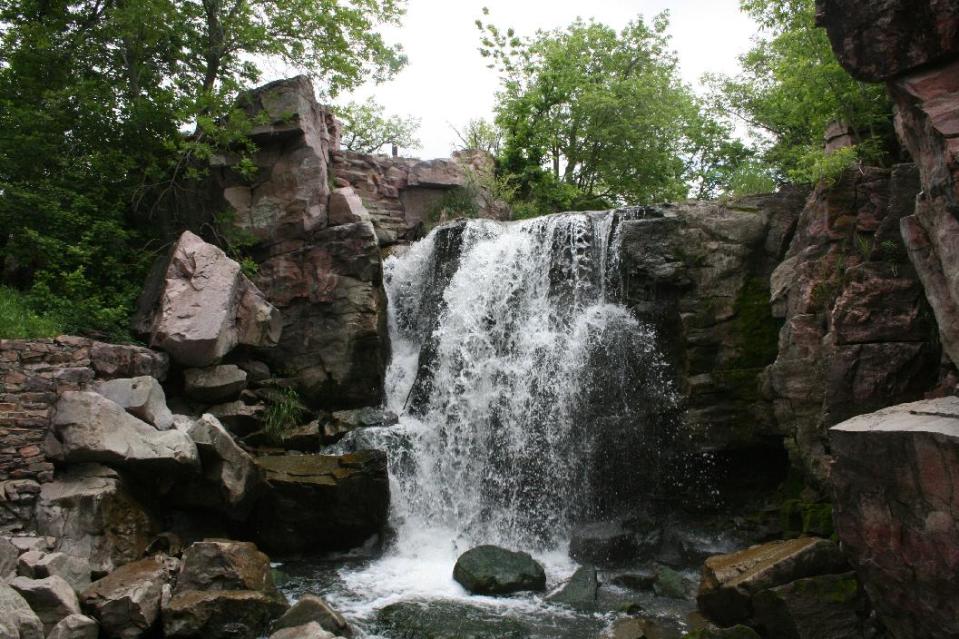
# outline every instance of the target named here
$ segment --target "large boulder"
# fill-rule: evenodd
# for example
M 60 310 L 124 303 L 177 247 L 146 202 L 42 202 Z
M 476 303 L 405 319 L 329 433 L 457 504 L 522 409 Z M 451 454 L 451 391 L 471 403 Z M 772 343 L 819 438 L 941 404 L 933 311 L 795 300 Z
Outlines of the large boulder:
M 161 601 L 164 587 L 170 580 L 170 567 L 165 559 L 149 558 L 125 565 L 94 583 L 80 595 L 83 609 L 98 619 L 104 635 L 113 639 L 137 639 L 151 630 L 159 617 Z
M 163 609 L 162 620 L 164 637 L 183 639 L 255 639 L 265 633 L 272 620 L 283 614 L 289 605 L 281 599 L 261 592 L 246 590 L 219 590 L 206 592 L 191 590 L 175 595 Z
M 239 344 L 267 347 L 277 344 L 282 331 L 282 320 L 279 313 L 243 273 L 239 264 L 213 245 L 186 230 L 173 248 L 161 280 L 155 283 L 149 283 L 140 301 L 136 327 L 139 332 L 149 335 L 150 345 L 166 351 L 178 363 L 188 366 L 202 367 L 214 364 Z
M 24 598 L 15 590 L 9 586 L 0 579 L 0 628 L 0 637 L 12 639 L 44 639 L 45 635 L 42 622 Z
M 241 448 L 215 417 L 208 413 L 195 420 L 177 415 L 177 428 L 184 430 L 197 446 L 203 471 L 201 476 L 189 479 L 171 491 L 171 498 L 179 505 L 196 508 L 213 508 L 234 519 L 246 519 L 265 485 L 263 474 L 250 455 Z
M 959 560 L 959 398 L 949 397 L 895 406 L 846 421 L 830 429 L 830 440 L 836 460 L 831 474 L 835 511 L 836 531 L 883 624 L 898 639 L 942 639 L 959 635 L 959 591 L 956 580 Z
M 167 405 L 164 391 L 158 380 L 148 375 L 134 378 L 122 378 L 101 382 L 95 387 L 96 392 L 113 401 L 122 407 L 132 415 L 154 426 L 159 430 L 169 430 L 173 424 L 173 416 Z
M 55 537 L 60 551 L 70 555 L 87 558 L 94 575 L 103 576 L 121 565 L 139 559 L 157 531 L 157 524 L 152 516 L 130 492 L 122 478 L 115 470 L 92 464 L 70 467 L 57 481 L 43 484 L 36 512 L 37 526 L 41 533 Z
M 453 578 L 472 594 L 499 595 L 522 591 L 541 591 L 545 589 L 546 579 L 543 567 L 527 553 L 512 551 L 492 545 L 484 545 L 472 549 L 462 554 L 454 565 Z
M 193 544 L 184 551 L 181 566 L 173 596 L 163 609 L 164 636 L 203 639 L 254 639 L 265 632 L 271 621 L 283 614 L 290 607 L 273 582 L 269 558 L 252 543 L 215 539 L 209 539 Z
M 318 624 L 320 628 L 337 636 L 346 637 L 352 637 L 354 632 L 343 616 L 324 601 L 321 597 L 311 594 L 305 594 L 285 613 L 274 623 L 273 630 L 291 629 L 314 623 Z
M 389 502 L 389 484 L 386 455 L 382 451 L 368 450 L 340 456 L 314 455 L 290 455 L 257 457 L 256 463 L 264 472 L 270 487 L 260 499 L 254 519 L 258 539 L 271 551 L 284 553 L 354 548 L 381 531 L 387 521 Z
M 236 398 L 247 386 L 247 373 L 235 365 L 218 365 L 202 369 L 188 369 L 184 371 L 185 392 L 189 397 L 202 402 L 213 404 Z
M 199 468 L 197 448 L 186 434 L 175 430 L 161 431 L 126 412 L 120 405 L 97 393 L 81 391 L 67 391 L 61 395 L 46 443 L 48 457 L 66 463 L 73 464 L 93 462 L 128 468 L 146 474 L 174 472 L 196 472 Z
M 209 539 L 193 544 L 184 550 L 182 557 L 182 563 L 174 593 L 177 594 L 192 590 L 204 591 L 249 590 L 260 592 L 283 599 L 273 582 L 269 558 L 252 543 L 215 539 Z
M 80 614 L 80 605 L 76 594 L 72 587 L 62 578 L 54 576 L 41 579 L 32 579 L 25 577 L 16 577 L 9 582 L 10 587 L 17 591 L 27 602 L 40 619 L 47 633 L 64 618 L 73 614 Z
M 60 576 L 72 586 L 76 592 L 81 592 L 90 585 L 91 573 L 90 561 L 86 558 L 69 555 L 61 552 L 43 553 L 39 551 L 30 551 L 20 556 L 18 574 L 32 578 L 43 578 L 53 576 Z
M 768 636 L 778 639 L 854 639 L 864 637 L 866 614 L 866 602 L 854 572 L 835 575 L 824 575 L 800 579 L 788 584 L 759 592 L 754 599 L 756 622 Z
M 699 608 L 710 619 L 723 626 L 729 626 L 749 620 L 753 614 L 753 596 L 760 591 L 786 584 L 797 579 L 823 574 L 840 572 L 848 568 L 846 561 L 836 544 L 827 540 L 807 537 L 789 540 L 772 542 L 729 554 L 711 557 L 704 563 L 697 601 Z

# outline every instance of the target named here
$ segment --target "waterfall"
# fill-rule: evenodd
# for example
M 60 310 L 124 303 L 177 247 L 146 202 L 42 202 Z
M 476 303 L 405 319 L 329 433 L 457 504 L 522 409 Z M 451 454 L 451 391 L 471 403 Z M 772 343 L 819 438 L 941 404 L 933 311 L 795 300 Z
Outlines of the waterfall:
M 655 334 L 619 303 L 618 222 L 636 212 L 560 214 L 511 224 L 471 219 L 437 228 L 401 256 L 387 259 L 386 274 L 392 359 L 387 375 L 387 408 L 399 415 L 399 425 L 355 434 L 351 444 L 386 448 L 390 452 L 394 526 L 400 531 L 434 528 L 451 532 L 461 544 L 492 543 L 531 550 L 561 547 L 572 521 L 598 515 L 613 502 L 635 500 L 648 479 L 658 458 L 654 452 L 657 416 L 676 407 L 663 360 L 655 349 Z

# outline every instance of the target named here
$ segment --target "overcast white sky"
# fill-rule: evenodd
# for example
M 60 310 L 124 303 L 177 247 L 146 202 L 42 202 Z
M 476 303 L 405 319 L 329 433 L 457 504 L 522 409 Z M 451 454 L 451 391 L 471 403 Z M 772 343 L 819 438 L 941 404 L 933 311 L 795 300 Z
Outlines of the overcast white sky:
M 667 8 L 670 12 L 672 44 L 678 54 L 684 79 L 695 86 L 704 72 L 735 72 L 738 55 L 749 48 L 755 29 L 754 23 L 739 12 L 739 0 L 491 0 L 410 0 L 402 28 L 386 32 L 390 39 L 403 45 L 410 63 L 393 81 L 375 86 L 363 86 L 353 94 L 356 100 L 374 96 L 389 112 L 414 115 L 422 120 L 419 136 L 423 147 L 414 153 L 423 158 L 448 156 L 457 141 L 450 124 L 460 129 L 470 118 L 491 117 L 498 82 L 494 72 L 486 68 L 486 62 L 478 53 L 479 33 L 474 24 L 484 5 L 490 9 L 490 21 L 502 27 L 513 26 L 520 35 L 532 34 L 537 28 L 548 29 L 565 26 L 577 17 L 588 18 L 619 28 L 638 15 L 649 18 Z

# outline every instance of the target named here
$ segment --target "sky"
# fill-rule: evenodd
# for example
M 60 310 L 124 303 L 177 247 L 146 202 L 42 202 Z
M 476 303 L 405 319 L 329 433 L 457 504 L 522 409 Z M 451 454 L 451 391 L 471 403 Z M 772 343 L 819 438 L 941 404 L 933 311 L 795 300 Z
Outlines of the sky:
M 364 85 L 347 98 L 363 100 L 373 97 L 390 113 L 415 116 L 421 119 L 419 135 L 422 147 L 411 154 L 424 158 L 445 157 L 454 149 L 457 139 L 453 127 L 461 130 L 470 119 L 491 117 L 498 83 L 496 72 L 486 68 L 487 61 L 478 54 L 480 34 L 474 23 L 485 5 L 491 13 L 485 20 L 503 27 L 514 27 L 519 35 L 533 34 L 537 28 L 548 29 L 566 26 L 578 17 L 594 19 L 619 29 L 640 13 L 647 19 L 668 8 L 671 17 L 669 33 L 679 58 L 682 77 L 694 87 L 704 72 L 736 72 L 737 56 L 749 49 L 755 30 L 754 23 L 739 11 L 739 0 L 525 0 L 410 0 L 402 27 L 383 30 L 389 40 L 402 44 L 409 59 L 408 66 L 391 81 L 378 85 Z

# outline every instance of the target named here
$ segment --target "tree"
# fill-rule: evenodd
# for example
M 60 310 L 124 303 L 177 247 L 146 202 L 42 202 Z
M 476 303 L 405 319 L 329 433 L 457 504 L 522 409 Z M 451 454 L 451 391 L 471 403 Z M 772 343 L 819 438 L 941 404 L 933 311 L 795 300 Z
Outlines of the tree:
M 370 154 L 378 152 L 386 146 L 392 144 L 399 148 L 412 149 L 419 148 L 421 142 L 415 137 L 420 124 L 419 120 L 410 116 L 386 115 L 384 107 L 372 100 L 368 100 L 364 103 L 350 102 L 345 105 L 334 107 L 335 116 L 343 122 L 342 144 L 347 150 Z
M 478 150 L 486 152 L 495 157 L 501 152 L 503 134 L 496 124 L 482 118 L 469 120 L 463 130 L 453 129 L 460 143 L 457 150 Z
M 602 24 L 578 20 L 562 30 L 537 32 L 532 38 L 521 38 L 513 31 L 476 21 L 483 34 L 481 52 L 501 74 L 502 85 L 496 108 L 496 122 L 505 135 L 499 166 L 517 181 L 520 194 L 539 203 L 541 211 L 672 200 L 686 197 L 692 182 L 702 183 L 704 166 L 716 161 L 712 151 L 707 158 L 703 147 L 695 158 L 692 136 L 703 136 L 705 114 L 691 90 L 680 81 L 675 56 L 668 48 L 667 15 L 662 13 L 647 24 L 639 17 L 619 32 Z
M 896 153 L 897 147 L 892 122 L 892 108 L 883 87 L 856 81 L 840 66 L 833 53 L 826 34 L 815 26 L 815 0 L 741 0 L 741 8 L 758 22 L 762 33 L 755 47 L 741 57 L 742 72 L 736 77 L 711 77 L 714 99 L 723 110 L 739 118 L 758 132 L 765 160 L 782 176 L 806 182 L 813 178 L 809 168 L 821 161 L 824 134 L 831 123 L 841 122 L 850 128 L 857 142 L 859 157 L 872 162 L 884 163 Z
M 166 199 L 191 178 L 214 149 L 238 144 L 249 126 L 232 106 L 237 92 L 260 77 L 255 61 L 271 56 L 299 65 L 333 94 L 370 77 L 387 77 L 404 62 L 400 49 L 388 46 L 375 29 L 379 24 L 397 21 L 402 12 L 401 0 L 33 0 L 0 0 L 0 254 L 2 281 L 26 292 L 35 311 L 60 316 L 67 331 L 120 336 L 152 255 L 162 249 L 167 225 L 156 219 Z

